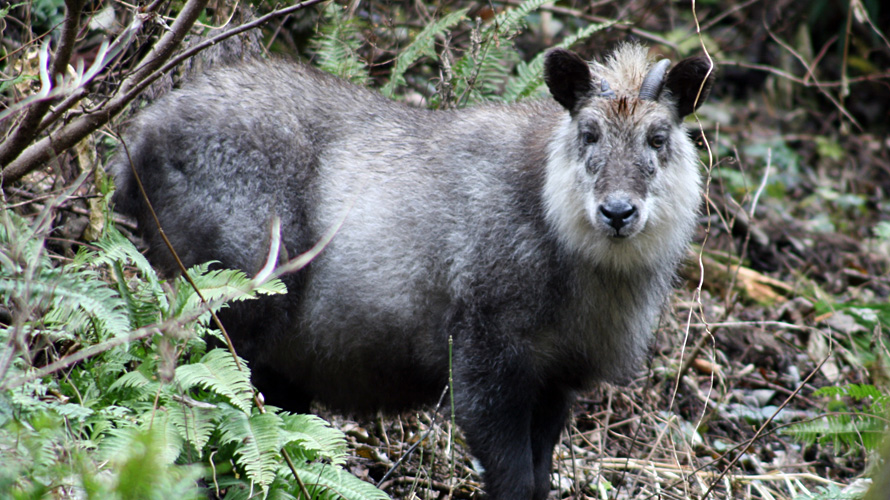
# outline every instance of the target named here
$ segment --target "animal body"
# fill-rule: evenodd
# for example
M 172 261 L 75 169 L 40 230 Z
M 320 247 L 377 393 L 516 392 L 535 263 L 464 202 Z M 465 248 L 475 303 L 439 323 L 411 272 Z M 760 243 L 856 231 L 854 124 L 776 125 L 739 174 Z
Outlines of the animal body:
M 551 456 L 576 392 L 598 381 L 627 382 L 646 353 L 654 321 L 664 303 L 695 226 L 701 187 L 697 155 L 681 121 L 709 93 L 711 66 L 703 57 L 654 64 L 640 45 L 623 45 L 602 63 L 588 63 L 570 51 L 552 50 L 545 57 L 545 80 L 554 99 L 438 112 L 409 107 L 301 64 L 261 60 L 213 70 L 145 109 L 131 126 L 125 143 L 165 232 L 187 266 L 210 260 L 251 273 L 258 270 L 267 252 L 269 218 L 281 217 L 283 242 L 291 256 L 308 250 L 327 230 L 343 221 L 335 237 L 308 267 L 284 278 L 288 294 L 237 304 L 222 318 L 239 352 L 251 361 L 255 383 L 272 404 L 304 412 L 312 399 L 346 410 L 400 410 L 435 401 L 449 380 L 449 337 L 452 341 L 455 416 L 484 471 L 487 493 L 492 500 L 544 500 L 550 489 Z M 115 197 L 118 209 L 136 216 L 155 264 L 170 271 L 174 266 L 132 176 L 127 155 L 119 154 L 111 165 L 119 185 Z

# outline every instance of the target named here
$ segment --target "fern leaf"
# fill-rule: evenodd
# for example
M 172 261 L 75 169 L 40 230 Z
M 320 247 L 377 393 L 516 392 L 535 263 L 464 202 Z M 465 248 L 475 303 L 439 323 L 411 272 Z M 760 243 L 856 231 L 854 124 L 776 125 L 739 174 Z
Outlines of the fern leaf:
M 185 441 L 181 435 L 173 414 L 167 408 L 156 408 L 152 416 L 143 423 L 143 429 L 152 431 L 154 441 L 160 451 L 162 463 L 168 465 L 173 463 L 179 456 L 184 448 Z
M 225 500 L 255 500 L 258 496 L 251 484 L 243 478 L 237 478 L 230 475 L 220 477 L 217 483 L 220 489 L 226 491 Z M 287 475 L 277 475 L 265 495 L 264 500 L 303 500 L 304 498 L 300 493 L 299 488 L 292 479 L 292 474 L 288 471 Z M 323 500 L 322 496 L 311 500 Z
M 230 411 L 219 427 L 221 434 L 222 443 L 232 443 L 236 444 L 235 455 L 237 464 L 242 467 L 252 482 L 267 492 L 273 480 L 280 461 L 279 459 L 281 418 L 277 415 L 270 413 L 248 415 L 240 412 Z
M 514 8 L 506 10 L 494 18 L 493 24 L 497 30 L 498 35 L 502 37 L 508 36 L 512 32 L 522 27 L 521 25 L 527 15 L 535 11 L 545 4 L 553 1 L 551 0 L 526 0 Z
M 221 349 L 213 349 L 203 356 L 199 362 L 178 367 L 175 371 L 175 379 L 185 392 L 193 387 L 198 386 L 216 393 L 227 398 L 229 402 L 245 413 L 250 414 L 251 400 L 253 394 L 252 387 L 250 383 L 250 374 L 245 361 L 241 360 L 242 371 L 238 369 L 234 359 L 228 351 Z
M 509 78 L 505 86 L 503 101 L 512 102 L 532 96 L 544 83 L 543 77 L 544 53 L 540 53 L 528 63 L 519 62 L 516 68 L 516 76 Z M 562 42 L 554 46 L 554 48 L 568 48 L 579 41 L 586 39 L 595 33 L 613 25 L 616 21 L 602 23 L 590 25 L 565 38 Z
M 125 306 L 117 292 L 106 285 L 94 271 L 66 269 L 64 272 L 60 270 L 51 270 L 43 274 L 38 280 L 27 283 L 17 278 L 0 278 L 0 296 L 27 296 L 30 304 L 51 303 L 51 308 L 42 321 L 50 325 L 62 325 L 69 332 L 95 326 L 97 332 L 107 332 L 114 336 L 127 334 L 131 329 Z
M 286 287 L 279 279 L 270 280 L 256 287 L 250 278 L 242 271 L 229 269 L 208 270 L 210 263 L 205 263 L 188 270 L 189 276 L 200 291 L 205 300 L 211 303 L 213 310 L 217 310 L 223 305 L 218 300 L 228 301 L 232 300 L 239 301 L 255 298 L 257 294 L 279 294 L 286 293 Z M 181 278 L 177 282 L 177 295 L 173 310 L 177 317 L 204 306 L 201 300 L 190 283 Z M 207 312 L 200 317 L 199 322 L 205 325 L 211 315 Z
M 489 44 L 478 61 L 474 61 L 470 54 L 466 54 L 454 64 L 453 71 L 455 78 L 454 86 L 456 94 L 463 97 L 463 103 L 473 103 L 485 101 L 491 99 L 499 99 L 503 86 L 510 74 L 512 68 L 519 60 L 519 55 L 506 44 L 498 47 L 493 44 Z
M 141 327 L 158 322 L 168 307 L 167 296 L 156 273 L 145 258 L 131 242 L 112 226 L 107 228 L 104 235 L 95 244 L 102 250 L 98 252 L 79 252 L 74 261 L 81 259 L 93 266 L 107 266 L 113 270 L 118 292 L 124 301 L 135 328 Z M 123 266 L 134 266 L 142 279 L 126 279 Z M 130 290 L 131 282 L 134 289 Z
M 99 453 L 113 463 L 109 470 L 115 479 L 113 487 L 116 493 L 109 492 L 104 495 L 112 498 L 162 498 L 156 493 L 163 492 L 170 494 L 176 492 L 177 498 L 200 498 L 195 482 L 201 474 L 201 469 L 197 467 L 181 466 L 173 465 L 169 458 L 171 449 L 168 438 L 176 438 L 176 431 L 164 434 L 172 428 L 161 425 L 150 429 L 125 428 L 113 430 L 103 442 Z
M 329 423 L 314 415 L 302 414 L 281 414 L 284 424 L 282 433 L 284 444 L 297 444 L 287 447 L 296 457 L 308 461 L 313 461 L 322 458 L 339 465 L 345 463 L 346 453 L 346 440 L 344 434 L 339 430 L 332 427 Z
M 373 485 L 357 478 L 341 468 L 333 465 L 320 463 L 303 464 L 297 468 L 297 473 L 312 495 L 317 495 L 322 498 L 331 498 L 355 500 L 387 500 L 391 498 Z
M 153 284 L 158 284 L 159 280 L 156 273 L 144 255 L 125 237 L 113 226 L 109 226 L 101 238 L 94 244 L 102 250 L 98 252 L 79 253 L 75 258 L 75 263 L 81 262 L 95 266 L 110 266 L 115 263 L 122 263 L 126 265 L 133 265 L 144 279 Z
M 156 392 L 158 387 L 158 382 L 153 380 L 139 369 L 124 374 L 120 377 L 109 387 L 109 391 L 128 389 L 134 390 L 137 399 L 141 399 L 149 396 Z
M 332 2 L 324 11 L 326 21 L 321 29 L 321 36 L 317 38 L 313 44 L 316 52 L 317 65 L 323 70 L 360 85 L 366 84 L 369 79 L 369 74 L 367 66 L 358 56 L 358 50 L 363 42 L 361 31 L 363 27 L 361 20 L 356 17 L 345 19 L 341 11 L 341 7 Z
M 820 388 L 814 392 L 814 395 L 823 396 L 832 396 L 836 397 L 843 396 L 848 396 L 858 400 L 870 398 L 875 401 L 885 398 L 881 393 L 874 385 L 866 384 L 848 384 L 843 386 L 828 386 Z
M 847 415 L 827 415 L 819 420 L 798 423 L 782 430 L 783 434 L 790 435 L 794 438 L 807 444 L 811 444 L 817 441 L 824 444 L 831 444 L 837 448 L 849 448 L 861 445 L 869 450 L 875 449 L 880 443 L 885 429 L 884 420 L 874 415 L 861 413 L 852 418 Z
M 388 83 L 380 90 L 385 97 L 391 97 L 396 87 L 405 84 L 404 74 L 410 66 L 423 56 L 435 57 L 434 45 L 436 37 L 451 28 L 462 20 L 469 9 L 465 8 L 449 14 L 434 22 L 427 25 L 397 57 Z
M 211 409 L 188 406 L 182 402 L 178 404 L 171 404 L 168 408 L 171 420 L 178 430 L 182 439 L 189 443 L 197 450 L 202 450 L 209 441 L 212 434 L 216 427 L 214 420 L 215 412 Z
M 158 459 L 164 464 L 172 464 L 180 454 L 183 448 L 184 442 L 170 418 L 169 413 L 163 409 L 156 409 L 154 413 L 147 412 L 141 416 L 146 420 L 138 427 L 124 427 L 110 430 L 100 444 L 100 455 L 105 460 L 118 461 L 128 456 L 133 446 L 139 445 L 141 440 L 150 440 L 154 451 L 158 454 Z

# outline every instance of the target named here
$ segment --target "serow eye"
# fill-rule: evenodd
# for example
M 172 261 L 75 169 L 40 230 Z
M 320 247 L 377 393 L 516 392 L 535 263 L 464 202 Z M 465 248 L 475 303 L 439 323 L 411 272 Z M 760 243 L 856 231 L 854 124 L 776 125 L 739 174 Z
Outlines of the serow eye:
M 665 144 L 667 139 L 665 135 L 661 134 L 657 134 L 649 137 L 649 146 L 659 151 Z
M 593 144 L 599 141 L 599 135 L 597 132 L 587 131 L 582 133 L 582 139 L 585 144 Z

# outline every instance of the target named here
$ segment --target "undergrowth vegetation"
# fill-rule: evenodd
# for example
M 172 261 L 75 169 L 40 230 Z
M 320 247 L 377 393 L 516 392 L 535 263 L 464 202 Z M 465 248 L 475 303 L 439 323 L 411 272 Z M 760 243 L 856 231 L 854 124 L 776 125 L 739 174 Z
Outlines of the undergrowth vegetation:
M 291 414 L 255 404 L 247 364 L 227 350 L 218 331 L 209 328 L 211 313 L 231 301 L 286 291 L 278 279 L 257 284 L 238 270 L 210 270 L 209 263 L 188 270 L 189 280 L 161 281 L 140 252 L 110 224 L 105 224 L 99 239 L 79 249 L 70 262 L 59 263 L 44 249 L 52 218 L 47 217 L 70 192 L 48 202 L 42 214 L 29 222 L 7 209 L 0 220 L 0 244 L 4 249 L 0 292 L 15 314 L 2 330 L 0 414 L 0 451 L 4 466 L 0 472 L 0 489 L 18 498 L 66 497 L 105 498 L 206 498 L 199 484 L 232 498 L 249 498 L 259 494 L 279 498 L 300 497 L 303 490 L 314 498 L 387 498 L 378 490 L 343 471 L 346 446 L 344 435 L 316 416 Z M 293 459 L 293 470 L 281 459 L 285 450 Z
M 570 47 L 589 57 L 620 40 L 641 40 L 673 60 L 706 50 L 720 67 L 717 87 L 690 125 L 701 136 L 703 173 L 709 181 L 700 232 L 676 300 L 664 317 L 647 374 L 628 389 L 599 388 L 582 397 L 556 455 L 553 488 L 557 498 L 770 498 L 807 500 L 863 497 L 872 477 L 890 476 L 880 456 L 890 403 L 890 242 L 889 41 L 890 11 L 877 0 L 775 2 L 716 0 L 692 3 L 543 1 L 463 2 L 305 2 L 278 9 L 255 1 L 248 15 L 223 2 L 181 0 L 144 3 L 140 8 L 101 0 L 37 0 L 0 6 L 0 185 L 0 498 L 476 498 L 480 479 L 452 423 L 435 412 L 350 421 L 317 408 L 334 426 L 314 415 L 294 415 L 266 405 L 250 383 L 249 367 L 215 324 L 214 314 L 229 302 L 285 292 L 282 283 L 204 264 L 188 271 L 187 277 L 159 277 L 129 238 L 133 226 L 108 207 L 112 183 L 101 170 L 128 115 L 202 68 L 247 57 L 291 56 L 410 104 L 440 109 L 547 97 L 541 75 L 544 48 Z

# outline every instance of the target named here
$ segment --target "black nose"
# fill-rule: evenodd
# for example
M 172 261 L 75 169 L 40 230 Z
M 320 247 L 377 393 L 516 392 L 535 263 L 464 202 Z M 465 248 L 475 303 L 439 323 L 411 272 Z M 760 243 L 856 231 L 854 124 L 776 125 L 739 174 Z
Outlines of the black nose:
M 607 223 L 617 231 L 630 223 L 636 217 L 636 207 L 625 201 L 616 201 L 612 200 L 600 206 L 600 211 L 606 219 Z

